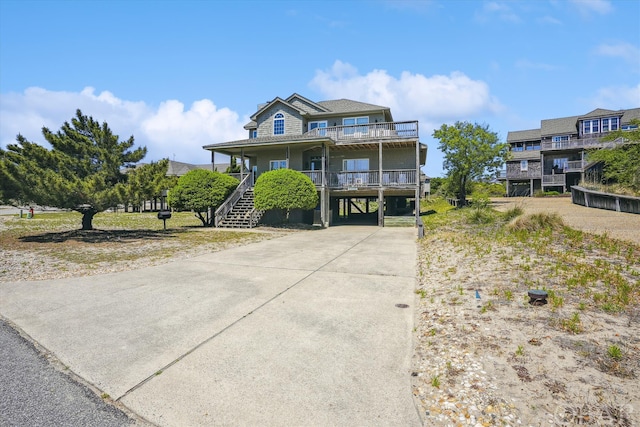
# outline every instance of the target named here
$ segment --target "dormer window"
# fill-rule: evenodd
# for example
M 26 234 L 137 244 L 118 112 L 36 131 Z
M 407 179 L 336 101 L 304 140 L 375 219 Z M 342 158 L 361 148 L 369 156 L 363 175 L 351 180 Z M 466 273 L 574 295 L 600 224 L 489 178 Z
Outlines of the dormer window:
M 582 134 L 588 134 L 615 131 L 619 129 L 619 117 L 610 117 L 606 118 L 589 120 L 582 120 Z
M 273 127 L 273 135 L 283 135 L 285 132 L 285 119 L 284 114 L 280 113 L 278 113 L 274 116 Z

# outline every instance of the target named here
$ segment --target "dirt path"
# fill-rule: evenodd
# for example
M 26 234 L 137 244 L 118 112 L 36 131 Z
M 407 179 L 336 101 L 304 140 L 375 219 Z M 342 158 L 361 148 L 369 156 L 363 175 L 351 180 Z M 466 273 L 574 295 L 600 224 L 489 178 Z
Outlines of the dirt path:
M 526 197 L 522 198 L 511 197 L 513 198 L 493 198 L 492 203 L 497 210 L 503 211 L 514 206 L 521 206 L 527 214 L 542 212 L 557 212 L 568 226 L 588 232 L 599 234 L 605 233 L 614 238 L 640 244 L 640 215 L 610 211 L 601 209 L 589 208 L 573 204 L 569 197 L 537 198 Z

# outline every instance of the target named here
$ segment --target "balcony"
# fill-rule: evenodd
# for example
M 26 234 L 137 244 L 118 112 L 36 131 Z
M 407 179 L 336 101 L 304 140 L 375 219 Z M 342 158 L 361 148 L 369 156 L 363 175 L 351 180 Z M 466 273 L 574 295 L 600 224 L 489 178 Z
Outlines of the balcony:
M 568 161 L 564 170 L 565 173 L 570 172 L 582 172 L 588 163 L 588 162 L 581 160 L 577 160 L 579 161 Z
M 327 172 L 327 186 L 334 189 L 345 188 L 345 189 L 375 187 L 381 186 L 386 188 L 393 187 L 403 188 L 416 186 L 416 169 L 404 169 L 400 170 L 382 170 L 382 182 L 380 182 L 380 174 L 378 170 L 357 171 Z M 316 186 L 322 186 L 322 171 L 301 171 L 309 177 Z
M 542 180 L 542 185 L 545 186 L 564 186 L 566 183 L 566 176 L 563 174 L 555 174 L 553 175 L 543 175 Z
M 406 122 L 390 122 L 329 127 L 321 128 L 316 128 L 306 133 L 305 136 L 328 137 L 337 142 L 353 142 L 367 140 L 396 139 L 414 139 L 418 138 L 418 121 L 408 121 Z
M 542 142 L 542 151 L 557 150 L 566 150 L 590 148 L 604 148 L 613 147 L 622 143 L 623 143 L 623 139 L 619 138 L 613 141 L 608 141 L 604 142 L 600 139 L 609 134 L 605 133 L 598 134 L 591 134 L 578 139 L 572 139 L 568 141 L 561 141 L 557 142 L 547 141 Z

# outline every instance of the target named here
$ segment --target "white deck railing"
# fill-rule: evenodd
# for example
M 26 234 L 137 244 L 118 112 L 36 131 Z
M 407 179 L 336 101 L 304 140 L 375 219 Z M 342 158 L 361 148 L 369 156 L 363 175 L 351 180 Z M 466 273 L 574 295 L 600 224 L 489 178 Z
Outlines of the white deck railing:
M 323 137 L 328 137 L 335 141 L 346 141 L 380 139 L 417 138 L 419 134 L 418 129 L 418 121 L 409 121 L 405 122 L 390 122 L 328 127 L 322 128 L 316 128 L 306 133 L 305 135 Z
M 577 160 L 579 161 L 568 161 L 565 168 L 564 169 L 565 172 L 576 171 L 582 171 L 583 169 L 587 164 L 587 162 L 582 160 Z
M 610 148 L 624 143 L 626 141 L 622 138 L 619 138 L 613 141 L 602 141 L 601 138 L 608 134 L 595 134 L 590 137 L 584 137 L 580 139 L 571 139 L 568 141 L 561 141 L 557 142 L 547 141 L 542 141 L 542 150 L 561 150 L 585 148 Z
M 380 173 L 376 170 L 367 170 L 365 171 L 355 171 L 329 172 L 327 175 L 327 185 L 331 188 L 360 187 L 376 187 L 380 185 Z M 391 186 L 411 186 L 416 185 L 416 169 L 404 169 L 400 170 L 382 170 L 382 186 L 388 187 Z M 309 176 L 313 183 L 317 186 L 322 186 L 322 171 L 302 171 L 305 175 Z
M 565 185 L 566 181 L 566 176 L 563 174 L 557 174 L 553 175 L 543 175 L 542 184 L 545 185 Z

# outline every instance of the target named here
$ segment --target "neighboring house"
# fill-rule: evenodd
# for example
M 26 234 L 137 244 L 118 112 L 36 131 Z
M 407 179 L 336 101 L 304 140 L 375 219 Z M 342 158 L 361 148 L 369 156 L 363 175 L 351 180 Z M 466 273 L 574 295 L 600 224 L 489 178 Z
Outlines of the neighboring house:
M 620 142 L 602 142 L 601 138 L 609 133 L 620 129 L 625 130 L 632 128 L 630 121 L 634 119 L 640 119 L 640 108 L 617 110 L 596 109 L 584 115 L 542 120 L 540 128 L 536 129 L 509 132 L 507 138 L 510 149 L 511 158 L 507 163 L 506 174 L 507 196 L 531 196 L 537 191 L 556 191 L 565 192 L 585 178 L 585 174 L 596 165 L 588 163 L 586 156 L 586 149 L 601 148 L 615 145 Z
M 295 93 L 285 99 L 277 97 L 271 101 L 260 105 L 245 127 L 248 139 L 211 144 L 203 147 L 212 152 L 212 161 L 217 153 L 235 157 L 248 166 L 249 176 L 244 176 L 238 192 L 249 194 L 255 180 L 262 173 L 273 169 L 290 168 L 305 173 L 316 186 L 320 201 L 313 220 L 325 226 L 342 221 L 370 219 L 373 223 L 384 224 L 384 215 L 398 215 L 410 210 L 417 217 L 419 213 L 420 181 L 420 167 L 426 163 L 426 146 L 418 140 L 418 121 L 394 122 L 390 108 L 346 99 L 315 102 Z M 224 204 L 216 215 L 216 225 L 222 224 L 232 202 Z M 231 197 L 237 199 L 240 193 Z
M 227 169 L 230 165 L 230 163 L 213 164 L 192 164 L 170 160 L 168 162 L 167 176 L 177 176 L 179 177 L 184 175 L 188 172 L 194 170 L 200 169 L 217 171 L 223 173 L 225 173 Z

